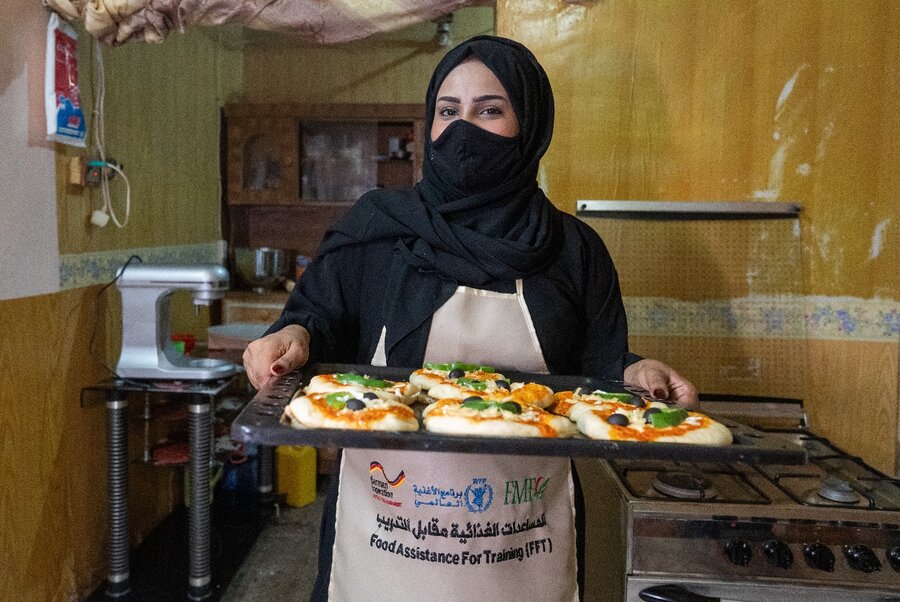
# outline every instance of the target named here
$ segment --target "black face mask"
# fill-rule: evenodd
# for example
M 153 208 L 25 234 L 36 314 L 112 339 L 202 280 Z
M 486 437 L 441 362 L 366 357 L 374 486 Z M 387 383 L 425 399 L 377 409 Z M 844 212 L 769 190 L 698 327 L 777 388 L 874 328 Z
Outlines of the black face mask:
M 445 184 L 466 195 L 472 195 L 497 186 L 510 176 L 513 169 L 520 163 L 521 155 L 518 136 L 505 137 L 483 129 L 462 119 L 457 119 L 448 126 L 431 146 L 432 152 L 429 158 L 436 173 Z

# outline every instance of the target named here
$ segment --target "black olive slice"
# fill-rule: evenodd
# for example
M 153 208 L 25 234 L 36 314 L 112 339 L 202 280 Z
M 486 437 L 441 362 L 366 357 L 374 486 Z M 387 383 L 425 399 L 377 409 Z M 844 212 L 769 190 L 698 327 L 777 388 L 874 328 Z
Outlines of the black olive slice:
M 627 426 L 630 422 L 629 418 L 625 415 L 620 413 L 613 413 L 607 418 L 607 422 L 613 425 L 622 426 Z
M 659 408 L 651 407 L 644 412 L 643 416 L 647 424 L 651 424 L 651 420 L 650 415 L 658 413 L 662 411 Z
M 368 406 L 361 400 L 356 398 L 353 398 L 346 401 L 346 408 L 350 410 L 356 411 L 364 409 Z

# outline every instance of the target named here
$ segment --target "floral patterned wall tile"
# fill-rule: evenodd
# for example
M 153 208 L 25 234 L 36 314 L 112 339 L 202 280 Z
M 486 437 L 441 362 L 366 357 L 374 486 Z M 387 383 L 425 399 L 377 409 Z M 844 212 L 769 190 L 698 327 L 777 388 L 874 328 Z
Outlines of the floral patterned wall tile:
M 190 245 L 138 248 L 65 255 L 60 256 L 60 288 L 69 289 L 110 282 L 114 279 L 118 270 L 133 256 L 139 256 L 143 263 L 156 264 L 195 264 L 204 263 L 225 264 L 226 242 L 220 241 Z
M 835 339 L 896 342 L 900 340 L 900 302 L 892 300 L 864 299 L 845 297 L 809 297 L 785 295 L 781 296 L 763 296 L 695 302 L 653 297 L 628 297 L 624 299 L 628 317 L 629 332 L 634 335 L 663 336 L 706 336 L 742 338 L 813 339 Z

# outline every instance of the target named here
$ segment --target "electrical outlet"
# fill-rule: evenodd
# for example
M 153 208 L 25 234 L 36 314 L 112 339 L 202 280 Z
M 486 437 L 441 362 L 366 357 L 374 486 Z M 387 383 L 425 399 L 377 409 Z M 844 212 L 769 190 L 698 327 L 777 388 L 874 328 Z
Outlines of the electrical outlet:
M 116 174 L 116 171 L 108 166 L 113 165 L 121 169 L 121 165 L 111 158 L 107 158 L 106 162 L 98 160 L 92 160 L 87 162 L 87 168 L 85 172 L 85 186 L 96 187 L 100 185 L 102 176 L 104 172 L 108 180 L 112 180 Z
M 85 181 L 87 186 L 96 187 L 100 185 L 101 179 L 101 163 L 97 161 L 90 161 L 87 167 L 85 175 Z

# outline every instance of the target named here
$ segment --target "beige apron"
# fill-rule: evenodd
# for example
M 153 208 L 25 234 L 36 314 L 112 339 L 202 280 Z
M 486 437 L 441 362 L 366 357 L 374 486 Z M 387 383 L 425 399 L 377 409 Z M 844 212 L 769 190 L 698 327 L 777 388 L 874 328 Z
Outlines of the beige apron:
M 567 458 L 505 456 L 370 449 L 345 449 L 342 457 L 329 599 L 335 602 L 353 602 L 370 600 L 419 601 L 520 600 L 577 601 L 574 513 L 574 488 Z M 434 315 L 424 358 L 430 362 L 466 361 L 526 372 L 548 372 L 522 292 L 522 280 L 518 280 L 516 293 L 498 293 L 459 286 L 454 294 Z M 372 364 L 384 365 L 384 330 Z

